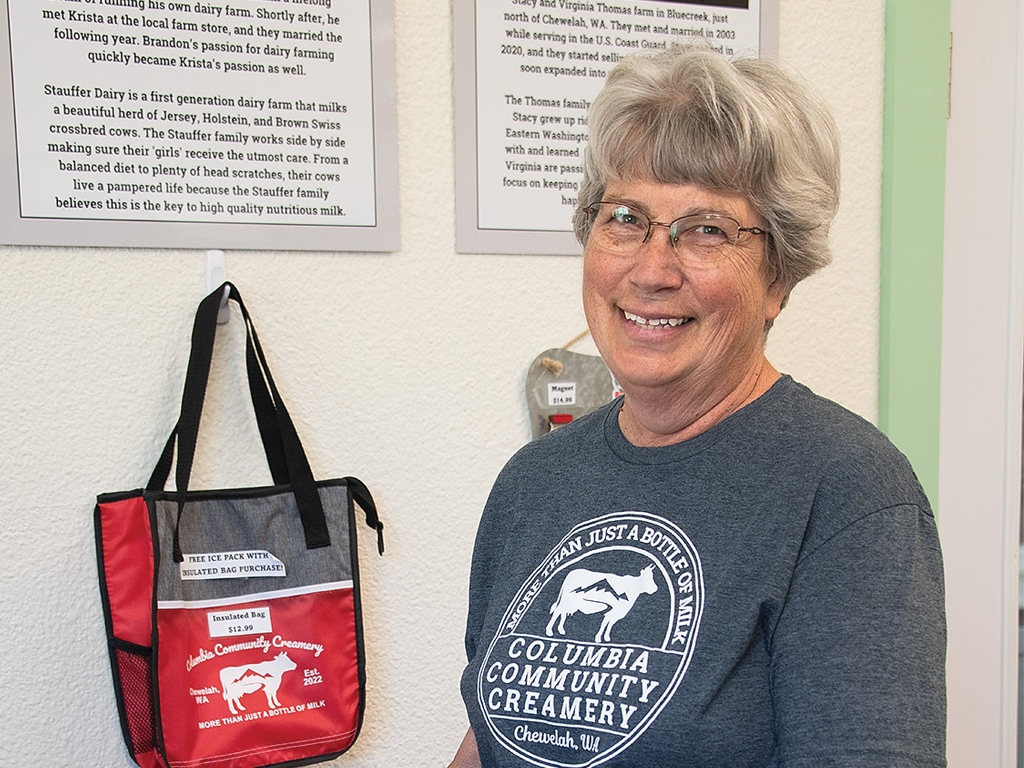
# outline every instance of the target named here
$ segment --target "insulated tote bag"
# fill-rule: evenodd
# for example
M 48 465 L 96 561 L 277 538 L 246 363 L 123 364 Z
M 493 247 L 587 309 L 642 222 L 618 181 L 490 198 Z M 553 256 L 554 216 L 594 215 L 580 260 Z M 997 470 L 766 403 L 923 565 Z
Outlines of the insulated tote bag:
M 228 282 L 201 302 L 196 315 L 180 415 L 145 489 L 99 495 L 95 515 L 98 567 L 114 684 L 125 743 L 141 768 L 247 768 L 272 765 L 304 765 L 336 757 L 352 745 L 360 729 L 364 707 L 365 676 L 357 561 L 356 504 L 376 533 L 379 553 L 383 554 L 382 526 L 369 490 L 356 478 L 315 481 L 293 424 L 271 376 L 254 327 L 237 289 Z M 224 295 L 239 304 L 245 323 L 247 372 L 250 395 L 274 485 L 234 490 L 189 490 L 189 481 L 212 356 L 217 314 Z M 175 491 L 163 490 L 174 464 Z

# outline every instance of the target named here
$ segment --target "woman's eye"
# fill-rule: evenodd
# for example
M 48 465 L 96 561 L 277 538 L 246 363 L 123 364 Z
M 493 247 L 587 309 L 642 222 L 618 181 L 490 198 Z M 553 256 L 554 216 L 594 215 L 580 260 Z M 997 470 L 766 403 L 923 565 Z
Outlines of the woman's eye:
M 702 225 L 696 228 L 696 234 L 708 237 L 724 237 L 724 232 L 719 227 L 712 225 Z
M 611 221 L 617 224 L 629 227 L 642 227 L 643 223 L 640 216 L 634 213 L 629 209 L 623 206 L 618 206 L 611 213 Z
M 723 229 L 713 224 L 699 224 L 688 228 L 680 233 L 681 237 L 686 241 L 702 245 L 713 245 L 724 242 L 728 239 L 727 238 Z

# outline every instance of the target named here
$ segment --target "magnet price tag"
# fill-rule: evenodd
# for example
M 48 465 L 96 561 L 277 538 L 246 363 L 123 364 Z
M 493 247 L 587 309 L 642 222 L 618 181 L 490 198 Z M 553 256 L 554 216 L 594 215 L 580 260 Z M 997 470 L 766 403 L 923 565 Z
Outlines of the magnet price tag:
M 576 405 L 576 382 L 548 382 L 548 406 Z

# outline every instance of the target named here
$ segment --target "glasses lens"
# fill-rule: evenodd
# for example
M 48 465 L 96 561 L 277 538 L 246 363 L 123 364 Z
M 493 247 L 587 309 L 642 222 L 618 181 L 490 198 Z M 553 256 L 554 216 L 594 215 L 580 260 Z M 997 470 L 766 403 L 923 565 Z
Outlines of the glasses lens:
M 680 218 L 672 222 L 670 231 L 673 242 L 679 247 L 700 252 L 716 250 L 727 244 L 736 244 L 739 232 L 739 224 L 730 218 L 712 214 L 700 214 Z
M 618 251 L 633 251 L 645 240 L 650 224 L 649 220 L 644 213 L 621 203 L 609 203 L 605 202 L 592 206 L 593 226 L 593 234 L 597 236 L 602 247 Z

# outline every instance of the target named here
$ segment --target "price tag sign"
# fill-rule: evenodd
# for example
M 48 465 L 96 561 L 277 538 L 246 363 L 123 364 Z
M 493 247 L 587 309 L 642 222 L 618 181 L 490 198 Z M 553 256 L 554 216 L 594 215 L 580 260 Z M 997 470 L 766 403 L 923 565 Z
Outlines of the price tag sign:
M 269 606 L 254 607 L 231 611 L 211 612 L 207 614 L 210 638 L 266 633 L 272 632 Z
M 548 385 L 548 406 L 576 405 L 576 382 L 550 382 Z

